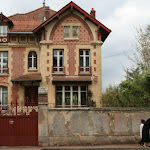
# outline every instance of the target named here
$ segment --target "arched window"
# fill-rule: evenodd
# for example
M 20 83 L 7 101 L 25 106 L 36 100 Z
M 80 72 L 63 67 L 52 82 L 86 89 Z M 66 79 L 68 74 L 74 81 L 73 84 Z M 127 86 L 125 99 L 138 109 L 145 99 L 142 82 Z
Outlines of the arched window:
M 0 107 L 7 107 L 7 87 L 3 86 L 0 86 Z
M 37 69 L 37 55 L 35 51 L 30 51 L 28 55 L 28 69 Z

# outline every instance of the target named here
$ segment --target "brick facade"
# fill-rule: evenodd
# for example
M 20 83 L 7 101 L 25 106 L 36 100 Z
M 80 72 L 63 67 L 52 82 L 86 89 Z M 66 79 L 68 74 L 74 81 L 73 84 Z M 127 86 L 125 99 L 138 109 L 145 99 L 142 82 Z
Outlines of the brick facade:
M 74 76 L 75 74 L 76 69 L 75 66 L 76 62 L 75 58 L 76 54 L 74 51 L 74 49 L 77 47 L 74 45 L 67 45 L 67 47 L 69 50 L 68 54 L 69 60 L 68 61 L 69 69 L 68 67 L 69 75 L 70 76 Z
M 25 47 L 13 47 L 12 50 L 12 71 L 11 69 L 12 73 L 12 77 L 11 78 L 13 79 L 17 77 L 22 76 L 24 72 L 24 68 L 25 64 L 24 60 L 25 54 L 24 55 L 25 49 Z
M 49 39 L 53 41 L 53 44 L 60 45 L 89 45 L 91 40 L 92 42 L 93 40 L 93 35 L 90 28 L 89 27 L 85 21 L 76 15 L 74 14 L 69 14 L 65 16 L 60 19 L 53 28 Z M 64 38 L 64 28 L 63 24 L 66 23 L 75 23 L 73 24 L 79 23 L 82 25 L 80 26 L 79 27 L 79 40 L 77 41 L 65 41 Z

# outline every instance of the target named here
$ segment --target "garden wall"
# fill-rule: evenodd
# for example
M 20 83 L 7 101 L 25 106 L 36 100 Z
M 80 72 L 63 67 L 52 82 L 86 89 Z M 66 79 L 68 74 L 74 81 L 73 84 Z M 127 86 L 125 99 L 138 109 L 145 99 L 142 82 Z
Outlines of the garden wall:
M 143 108 L 139 109 L 133 108 L 104 108 L 96 109 L 84 108 L 76 109 L 78 108 L 61 109 L 63 108 L 57 109 L 47 109 L 47 105 L 40 105 L 39 108 L 39 145 L 43 146 L 50 145 L 91 145 L 104 144 L 127 143 L 138 143 L 140 139 L 139 134 L 140 122 L 141 118 L 147 120 L 150 116 L 150 108 Z

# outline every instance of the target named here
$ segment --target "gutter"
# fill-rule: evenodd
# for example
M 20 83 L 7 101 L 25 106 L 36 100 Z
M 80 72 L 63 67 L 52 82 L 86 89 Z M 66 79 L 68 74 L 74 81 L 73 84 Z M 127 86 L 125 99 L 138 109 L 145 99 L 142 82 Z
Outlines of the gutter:
M 33 34 L 33 32 L 8 32 L 8 34 Z

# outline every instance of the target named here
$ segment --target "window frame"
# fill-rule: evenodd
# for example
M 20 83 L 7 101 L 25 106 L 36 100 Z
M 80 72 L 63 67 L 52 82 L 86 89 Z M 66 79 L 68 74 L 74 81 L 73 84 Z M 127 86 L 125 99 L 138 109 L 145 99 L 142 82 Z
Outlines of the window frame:
M 64 39 L 67 40 L 79 40 L 79 25 L 66 25 L 68 24 L 64 25 Z M 65 35 L 65 28 L 68 27 L 69 27 L 69 35 L 67 38 Z M 73 28 L 76 27 L 77 29 L 77 36 L 74 36 L 73 33 Z
M 8 30 L 8 26 L 6 25 L 0 25 L 0 37 L 7 37 Z M 6 27 L 6 33 L 4 35 L 4 30 L 5 32 L 4 27 Z
M 8 55 L 8 51 L 0 51 L 0 66 L 1 64 L 0 70 L 0 74 L 8 74 Z M 5 69 L 4 66 L 4 61 L 3 63 L 4 59 L 7 59 L 7 67 Z M 5 54 L 3 53 L 7 53 L 7 57 L 3 55 Z
M 31 51 L 28 53 L 28 69 L 31 70 L 37 70 L 37 53 L 36 51 Z M 32 66 L 30 68 L 29 64 L 30 66 L 30 59 L 31 61 Z M 29 57 L 30 53 L 32 53 L 32 56 L 30 56 Z M 36 64 L 33 63 L 35 63 L 36 61 Z M 35 62 L 34 61 L 35 58 Z M 35 54 L 35 55 L 34 56 L 34 54 Z
M 4 86 L 0 86 L 0 108 L 5 109 L 3 108 L 7 108 L 8 103 L 8 87 Z M 3 105 L 3 94 L 7 94 L 7 98 L 6 96 L 7 100 L 6 98 L 6 103 L 7 104 Z M 6 88 L 7 90 L 7 91 L 3 91 L 3 88 Z
M 64 71 L 64 50 L 62 49 L 53 49 L 53 73 L 63 73 Z M 54 66 L 55 57 L 57 58 L 56 61 L 57 59 L 57 64 L 58 65 Z M 60 66 L 60 61 L 61 59 L 59 58 L 62 58 L 62 66 Z M 62 55 L 60 55 L 60 51 L 62 51 Z M 55 51 L 57 51 L 57 54 L 55 54 Z
M 87 96 L 88 92 L 87 93 L 88 89 L 88 85 L 84 85 L 86 84 L 82 85 L 56 85 L 56 93 L 55 91 L 56 95 L 56 107 L 87 107 L 88 95 Z M 57 93 L 61 93 L 60 92 L 62 93 L 62 98 L 61 105 L 57 105 Z M 69 93 L 70 92 L 70 105 L 66 105 L 65 100 L 66 100 L 65 97 L 66 99 L 65 94 L 67 92 Z M 73 103 L 73 95 L 75 92 L 78 93 L 78 97 L 77 101 L 78 101 L 76 105 L 74 104 Z M 82 101 L 81 94 L 82 93 L 84 93 L 82 92 L 86 93 L 86 97 L 85 102 L 87 104 L 83 105 L 82 106 L 82 102 L 81 99 Z M 74 87 L 77 86 L 78 88 L 78 90 L 76 91 L 73 90 L 73 86 Z M 82 86 L 86 88 L 86 91 L 82 91 L 81 88 Z M 60 89 L 62 89 L 61 91 L 57 91 L 57 87 L 63 87 Z M 65 89 L 65 87 L 66 87 L 68 86 L 70 87 L 70 91 L 68 90 Z
M 90 58 L 91 60 L 90 49 L 80 49 L 79 52 L 79 72 L 82 73 L 91 72 L 91 66 L 90 68 L 91 64 L 90 66 L 91 62 Z M 83 58 L 83 66 L 81 66 L 81 58 L 80 60 L 81 56 Z M 87 65 L 86 58 L 90 59 L 89 60 L 89 65 Z M 81 55 L 80 52 L 83 51 L 83 54 Z M 86 53 L 88 50 L 89 54 L 87 55 Z

